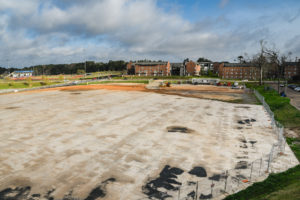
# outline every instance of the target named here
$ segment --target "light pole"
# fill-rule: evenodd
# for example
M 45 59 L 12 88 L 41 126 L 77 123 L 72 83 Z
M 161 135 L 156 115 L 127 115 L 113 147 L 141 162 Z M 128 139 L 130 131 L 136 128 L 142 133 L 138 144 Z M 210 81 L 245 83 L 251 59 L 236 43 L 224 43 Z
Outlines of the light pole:
M 7 62 L 8 75 L 10 75 L 9 63 L 9 59 L 6 60 Z
M 85 68 L 85 76 L 84 76 L 86 79 L 86 59 L 85 61 L 85 66 L 84 64 Z

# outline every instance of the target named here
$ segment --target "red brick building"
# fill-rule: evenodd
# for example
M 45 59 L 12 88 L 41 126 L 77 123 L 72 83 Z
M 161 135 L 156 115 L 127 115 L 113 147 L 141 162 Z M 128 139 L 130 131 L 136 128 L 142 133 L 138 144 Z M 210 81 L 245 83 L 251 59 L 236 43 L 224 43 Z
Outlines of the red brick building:
M 127 70 L 128 74 L 132 73 L 133 74 L 141 76 L 170 76 L 171 74 L 171 69 L 170 62 L 157 62 L 147 61 L 144 61 L 140 62 L 129 62 L 127 65 Z
M 248 63 L 221 63 L 219 66 L 218 73 L 220 78 L 231 79 L 244 79 L 255 80 L 259 80 L 260 76 L 260 70 L 252 64 Z
M 200 64 L 192 61 L 190 61 L 186 63 L 185 64 L 186 75 L 191 76 L 200 75 L 201 68 Z
M 290 79 L 295 76 L 299 76 L 300 74 L 300 62 L 287 62 L 285 67 L 284 70 L 285 68 L 284 72 L 284 76 L 286 79 Z

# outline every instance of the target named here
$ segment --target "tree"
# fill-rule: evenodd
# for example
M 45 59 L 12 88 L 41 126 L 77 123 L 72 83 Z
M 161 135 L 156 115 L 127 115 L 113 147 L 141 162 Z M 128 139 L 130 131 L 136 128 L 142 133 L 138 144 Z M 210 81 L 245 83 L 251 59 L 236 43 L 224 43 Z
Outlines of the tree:
M 245 63 L 244 57 L 241 55 L 237 57 L 239 61 L 239 63 Z
M 263 68 L 266 67 L 267 59 L 266 61 L 265 52 L 265 44 L 264 40 L 260 40 L 260 53 L 259 53 L 253 57 L 252 61 L 251 62 L 259 69 L 260 73 L 260 77 L 259 84 L 262 85 L 263 75 Z
M 270 61 L 270 64 L 275 65 L 277 70 L 277 84 L 279 94 L 280 92 L 280 78 L 284 78 L 284 74 L 286 63 L 288 57 L 284 55 L 280 55 L 279 51 L 277 51 L 273 49 L 266 49 L 264 52 L 268 57 Z
M 198 58 L 197 62 L 212 62 L 212 61 L 206 58 L 202 57 L 201 57 L 199 58 Z
M 189 58 L 185 58 L 187 59 L 184 59 L 183 63 L 185 66 L 185 63 L 189 62 Z

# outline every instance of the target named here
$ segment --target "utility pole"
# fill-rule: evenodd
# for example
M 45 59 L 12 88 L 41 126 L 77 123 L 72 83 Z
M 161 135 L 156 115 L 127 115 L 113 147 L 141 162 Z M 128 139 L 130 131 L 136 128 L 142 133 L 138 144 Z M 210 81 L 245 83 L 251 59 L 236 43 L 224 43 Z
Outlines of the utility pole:
M 7 59 L 7 63 L 8 75 L 10 74 L 9 63 L 9 59 Z
M 85 61 L 85 66 L 84 64 L 85 68 L 85 76 L 84 76 L 86 79 L 86 59 Z

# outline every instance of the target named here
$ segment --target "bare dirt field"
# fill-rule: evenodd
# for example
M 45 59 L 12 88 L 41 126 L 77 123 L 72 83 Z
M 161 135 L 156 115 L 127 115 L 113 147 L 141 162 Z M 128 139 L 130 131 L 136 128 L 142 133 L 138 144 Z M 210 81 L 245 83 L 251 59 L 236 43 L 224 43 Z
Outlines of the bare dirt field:
M 95 86 L 79 86 L 0 95 L 0 199 L 80 199 L 147 199 L 152 193 L 159 192 L 170 199 L 176 199 L 173 192 L 176 185 L 214 176 L 228 169 L 237 168 L 241 162 L 247 163 L 259 158 L 268 153 L 277 138 L 272 131 L 269 118 L 262 106 L 256 105 L 226 103 L 217 101 L 151 92 L 140 85 L 99 85 Z M 273 172 L 282 171 L 299 163 L 287 146 L 286 151 L 271 167 Z M 210 193 L 206 190 L 202 190 L 203 196 Z M 175 89 L 188 90 L 179 86 Z M 203 86 L 199 90 L 205 90 Z

